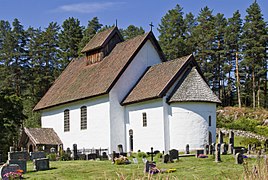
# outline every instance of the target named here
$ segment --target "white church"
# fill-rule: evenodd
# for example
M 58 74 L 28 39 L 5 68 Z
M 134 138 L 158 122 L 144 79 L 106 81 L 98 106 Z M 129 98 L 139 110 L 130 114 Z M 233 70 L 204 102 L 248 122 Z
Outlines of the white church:
M 216 136 L 216 104 L 221 102 L 207 84 L 194 57 L 190 55 L 173 60 L 167 61 L 157 41 L 152 32 L 124 41 L 117 27 L 113 27 L 94 36 L 82 51 L 86 55 L 81 58 L 73 59 L 44 96 L 35 107 L 34 111 L 40 111 L 42 128 L 53 128 L 63 143 L 63 148 L 72 148 L 73 144 L 77 144 L 78 149 L 89 148 L 107 148 L 109 152 L 118 151 L 118 145 L 122 146 L 125 152 L 140 150 L 146 152 L 152 147 L 156 150 L 165 151 L 172 149 L 184 149 L 187 144 L 193 149 L 201 148 L 207 144 L 215 142 Z

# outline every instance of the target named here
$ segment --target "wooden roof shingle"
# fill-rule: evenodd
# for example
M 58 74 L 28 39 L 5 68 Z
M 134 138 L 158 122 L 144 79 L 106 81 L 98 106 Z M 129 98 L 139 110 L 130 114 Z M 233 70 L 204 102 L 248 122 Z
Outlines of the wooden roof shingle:
M 35 145 L 39 144 L 44 145 L 58 145 L 62 144 L 62 142 L 56 133 L 53 129 L 54 128 L 24 128 L 24 131 L 26 135 L 30 138 Z
M 177 59 L 161 63 L 150 67 L 144 75 L 133 89 L 125 98 L 120 104 L 125 105 L 139 102 L 156 98 L 160 98 L 164 94 L 168 87 L 170 87 L 174 82 L 178 73 L 179 73 L 183 66 L 184 66 L 188 63 L 187 62 L 191 60 L 192 55 L 188 55 Z
M 57 79 L 40 101 L 37 104 L 33 110 L 40 110 L 59 105 L 83 99 L 97 96 L 102 95 L 108 93 L 113 86 L 140 49 L 147 40 L 151 40 L 152 43 L 156 48 L 160 54 L 159 55 L 164 59 L 162 52 L 153 34 L 150 32 L 143 35 L 140 35 L 132 39 L 117 44 L 108 56 L 105 57 L 102 61 L 92 64 L 88 64 L 86 57 L 81 58 L 72 60 L 67 67 Z
M 174 92 L 169 101 L 169 103 L 178 102 L 190 102 L 188 101 L 195 102 L 205 102 L 222 103 L 209 87 L 197 70 L 194 66 L 190 72 L 179 86 Z

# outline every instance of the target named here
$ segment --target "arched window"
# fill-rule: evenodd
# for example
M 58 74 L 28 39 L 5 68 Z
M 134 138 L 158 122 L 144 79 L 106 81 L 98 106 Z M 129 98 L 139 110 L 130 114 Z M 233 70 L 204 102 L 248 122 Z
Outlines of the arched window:
M 147 115 L 144 111 L 144 113 L 142 113 L 143 125 L 143 127 L 147 127 Z
M 209 116 L 209 126 L 211 126 L 211 116 Z
M 87 107 L 86 106 L 82 106 L 81 109 L 81 130 L 87 129 Z
M 64 132 L 66 132 L 70 131 L 70 118 L 69 109 L 65 109 L 67 110 L 64 110 Z

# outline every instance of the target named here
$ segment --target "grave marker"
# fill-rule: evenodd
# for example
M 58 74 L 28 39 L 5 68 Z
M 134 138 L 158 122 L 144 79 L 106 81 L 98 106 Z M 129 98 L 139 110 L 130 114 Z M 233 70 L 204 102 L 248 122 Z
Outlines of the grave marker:
M 221 147 L 220 143 L 217 143 L 215 149 L 216 149 L 215 156 L 215 162 L 221 162 L 221 159 L 220 154 L 221 156 L 220 151 L 220 145 Z
M 219 130 L 218 137 L 218 143 L 221 144 L 223 143 L 223 133 L 220 131 Z
M 190 154 L 189 144 L 187 144 L 186 147 L 185 154 Z
M 221 155 L 226 155 L 227 153 L 227 144 L 223 143 L 222 145 L 221 143 L 221 149 L 220 152 L 221 150 Z
M 39 152 L 30 152 L 30 159 L 32 160 L 41 158 L 45 158 L 46 157 L 45 152 L 41 151 Z
M 234 144 L 234 133 L 235 132 L 231 131 L 229 133 L 229 144 Z
M 163 159 L 163 163 L 167 163 L 170 162 L 170 156 L 171 155 L 168 154 L 164 155 Z
M 33 160 L 34 168 L 35 171 L 46 170 L 50 169 L 49 168 L 49 159 L 47 158 L 42 158 L 38 159 L 35 159 Z
M 175 149 L 173 149 L 169 151 L 170 159 L 170 161 L 173 161 L 175 159 L 179 159 L 179 151 Z
M 228 152 L 229 154 L 233 154 L 233 144 L 229 144 L 228 147 Z
M 243 162 L 243 155 L 241 153 L 237 153 L 235 157 L 236 164 L 242 164 Z
M 76 159 L 77 161 L 78 157 L 77 144 L 73 144 L 73 157 L 75 161 Z
M 200 154 L 204 154 L 204 150 L 203 149 L 200 149 L 196 150 L 196 158 L 198 158 Z
M 204 152 L 205 155 L 208 155 L 209 153 L 209 145 L 205 145 Z
M 0 167 L 0 175 L 1 175 L 0 177 L 4 180 L 8 180 L 8 177 L 3 176 L 7 173 L 14 172 L 18 172 L 19 169 L 20 171 L 20 169 L 19 165 L 15 164 L 4 164 L 4 165 Z

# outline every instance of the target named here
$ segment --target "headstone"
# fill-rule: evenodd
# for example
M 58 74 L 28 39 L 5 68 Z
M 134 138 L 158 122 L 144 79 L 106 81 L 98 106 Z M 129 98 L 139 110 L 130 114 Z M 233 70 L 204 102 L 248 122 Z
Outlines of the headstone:
M 233 154 L 233 144 L 229 144 L 228 147 L 228 152 L 229 154 Z
M 179 159 L 179 151 L 175 149 L 173 149 L 169 151 L 170 159 L 170 161 L 177 160 Z
M 46 170 L 50 169 L 49 168 L 49 159 L 47 158 L 42 158 L 38 159 L 35 159 L 33 160 L 34 168 L 35 171 Z
M 134 164 L 138 164 L 138 159 L 137 158 L 133 158 L 133 162 Z
M 75 161 L 76 159 L 77 161 L 78 157 L 77 144 L 73 144 L 73 157 Z
M 2 180 L 8 180 L 8 177 L 4 176 L 6 174 L 12 172 L 18 172 L 18 170 L 20 170 L 20 169 L 19 165 L 15 164 L 4 164 L 4 165 L 0 167 L 0 173 Z
M 106 152 L 103 152 L 102 154 L 102 158 L 100 159 L 104 160 L 108 160 L 108 156 Z
M 28 153 L 26 152 L 16 152 L 12 151 L 14 152 L 8 152 L 8 159 L 7 163 L 10 164 L 15 164 L 19 165 L 20 169 L 23 170 L 24 173 L 28 172 L 27 171 L 27 164 L 26 162 L 28 158 Z
M 221 162 L 221 158 L 220 155 L 221 157 L 220 149 L 220 145 L 221 147 L 220 143 L 217 143 L 215 149 L 216 149 L 215 156 L 215 162 Z
M 97 158 L 97 154 L 95 153 L 91 153 L 86 155 L 86 160 L 96 160 Z M 113 159 L 114 161 L 115 156 Z M 119 156 L 118 155 L 118 157 L 119 157 Z
M 196 152 L 196 158 L 198 158 L 200 154 L 204 154 L 204 150 L 202 149 L 197 149 Z
M 221 144 L 221 148 L 220 152 L 221 150 L 221 155 L 226 155 L 227 153 L 227 146 L 228 148 L 227 144 L 223 143 Z
M 208 155 L 209 153 L 209 145 L 205 145 L 204 152 L 205 155 Z
M 147 174 L 148 173 L 150 168 L 149 163 L 149 161 L 146 161 L 144 170 Z
M 151 152 L 147 154 L 151 155 L 151 162 L 153 162 L 154 153 L 153 148 L 152 146 L 151 148 Z
M 236 164 L 242 164 L 243 162 L 243 155 L 241 153 L 237 153 L 235 157 Z
M 221 144 L 223 143 L 223 133 L 220 131 L 219 130 L 218 137 L 218 143 Z
M 66 151 L 66 153 L 68 157 L 68 159 L 71 159 L 71 155 L 72 153 L 69 147 L 68 147 Z
M 251 144 L 248 144 L 248 154 L 250 154 L 251 148 Z
M 231 131 L 229 133 L 229 144 L 234 144 L 234 133 L 235 132 Z
M 42 158 L 46 158 L 45 152 L 41 151 L 37 152 L 30 152 L 30 159 L 32 160 Z
M 163 163 L 167 163 L 170 162 L 170 155 L 169 154 L 165 154 L 163 158 Z
M 118 146 L 118 149 L 119 153 L 123 153 L 123 147 L 120 143 Z
M 27 152 L 22 152 L 18 151 L 16 152 L 8 152 L 8 159 L 11 160 L 15 159 L 18 160 L 27 160 L 29 155 L 28 154 Z
M 190 150 L 189 145 L 188 143 L 186 146 L 185 154 L 190 154 Z
M 211 156 L 214 152 L 214 147 L 211 143 L 211 145 L 209 145 L 209 153 Z

